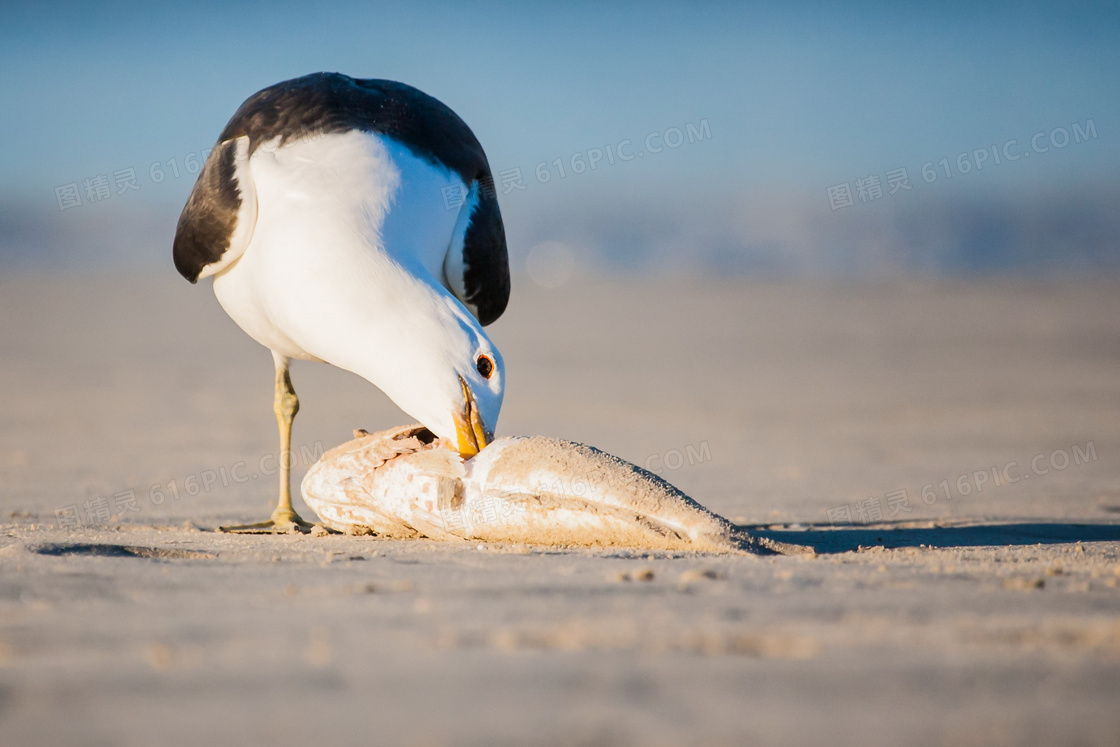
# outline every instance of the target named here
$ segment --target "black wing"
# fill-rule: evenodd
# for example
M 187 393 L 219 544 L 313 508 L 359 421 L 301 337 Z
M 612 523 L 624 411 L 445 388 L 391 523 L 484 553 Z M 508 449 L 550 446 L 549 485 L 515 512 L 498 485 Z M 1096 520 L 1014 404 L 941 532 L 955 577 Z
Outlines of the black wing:
M 173 258 L 177 270 L 192 283 L 221 270 L 241 255 L 248 243 L 255 225 L 256 215 L 255 190 L 247 164 L 248 140 L 242 137 L 219 142 L 208 156 L 179 219 L 173 249 Z

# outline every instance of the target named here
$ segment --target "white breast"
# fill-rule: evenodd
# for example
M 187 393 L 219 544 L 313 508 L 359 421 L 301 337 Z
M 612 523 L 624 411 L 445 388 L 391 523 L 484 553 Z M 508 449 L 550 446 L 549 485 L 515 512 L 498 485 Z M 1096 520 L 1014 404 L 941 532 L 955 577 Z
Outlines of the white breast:
M 323 360 L 354 371 L 352 347 L 363 343 L 362 333 L 385 305 L 416 294 L 408 292 L 413 284 L 442 285 L 444 264 L 459 212 L 447 209 L 446 190 L 463 188 L 458 175 L 418 157 L 401 144 L 379 135 L 352 130 L 277 147 L 275 142 L 262 144 L 250 159 L 258 210 L 255 232 L 242 257 L 215 277 L 214 290 L 223 308 L 252 338 L 281 354 L 293 358 Z

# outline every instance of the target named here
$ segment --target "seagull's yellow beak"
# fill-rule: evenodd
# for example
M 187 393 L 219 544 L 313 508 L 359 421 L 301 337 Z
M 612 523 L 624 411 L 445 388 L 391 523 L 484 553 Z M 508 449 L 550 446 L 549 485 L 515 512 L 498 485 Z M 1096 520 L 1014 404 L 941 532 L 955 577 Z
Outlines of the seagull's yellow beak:
M 481 419 L 475 399 L 464 379 L 459 376 L 463 395 L 463 406 L 461 411 L 454 416 L 457 434 L 458 446 L 458 451 L 463 458 L 469 458 L 477 454 L 493 440 L 492 432 L 486 429 Z

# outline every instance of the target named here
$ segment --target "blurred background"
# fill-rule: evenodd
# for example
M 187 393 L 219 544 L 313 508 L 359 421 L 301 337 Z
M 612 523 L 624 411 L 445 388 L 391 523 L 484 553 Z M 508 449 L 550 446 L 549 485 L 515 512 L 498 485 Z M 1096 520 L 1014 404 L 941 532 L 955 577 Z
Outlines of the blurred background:
M 0 267 L 169 271 L 173 228 L 204 154 L 237 106 L 256 89 L 320 69 L 406 81 L 444 101 L 469 123 L 487 150 L 500 190 L 515 271 L 542 287 L 560 287 L 582 273 L 686 273 L 787 279 L 915 275 L 1096 274 L 1120 268 L 1120 137 L 1120 8 L 1114 3 L 930 3 L 918 8 L 896 3 L 573 3 L 527 6 L 492 3 L 262 3 L 228 1 L 165 7 L 129 2 L 75 4 L 5 3 L 0 15 L 0 78 L 6 107 L 0 123 Z
M 6 744 L 390 744 L 460 745 L 881 744 L 886 733 L 909 745 L 1117 744 L 1120 634 L 1120 292 L 1120 5 L 1083 3 L 558 3 L 117 2 L 56 3 L 0 2 L 0 731 Z M 509 311 L 489 329 L 509 373 L 498 435 L 537 434 L 584 442 L 652 470 L 736 524 L 847 543 L 816 558 L 653 558 L 608 551 L 596 554 L 306 537 L 224 537 L 209 529 L 262 519 L 274 504 L 277 447 L 271 356 L 225 316 L 206 281 L 193 287 L 176 274 L 170 257 L 176 222 L 207 149 L 245 98 L 273 83 L 319 70 L 405 81 L 444 101 L 472 127 L 491 160 L 516 276 Z M 320 453 L 352 437 L 412 421 L 370 383 L 337 368 L 298 361 L 291 374 L 302 404 L 293 435 L 295 486 Z

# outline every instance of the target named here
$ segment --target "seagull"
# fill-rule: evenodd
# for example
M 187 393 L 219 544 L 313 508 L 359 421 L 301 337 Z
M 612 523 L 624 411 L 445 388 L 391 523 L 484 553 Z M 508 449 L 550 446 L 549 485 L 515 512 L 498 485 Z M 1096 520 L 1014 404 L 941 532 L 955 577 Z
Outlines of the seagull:
M 480 143 L 467 125 L 445 104 L 407 84 L 386 80 L 356 79 L 337 73 L 317 73 L 271 85 L 247 99 L 228 122 L 206 160 L 179 219 L 173 246 L 175 269 L 192 283 L 211 276 L 218 303 L 244 332 L 271 351 L 275 368 L 274 407 L 280 434 L 280 480 L 278 504 L 267 522 L 221 528 L 241 532 L 303 532 L 311 527 L 293 510 L 290 485 L 292 422 L 300 406 L 288 370 L 293 359 L 325 362 L 363 377 L 465 459 L 491 443 L 503 399 L 505 372 L 503 358 L 482 328 L 500 317 L 509 301 L 510 281 L 505 234 L 489 164 Z

